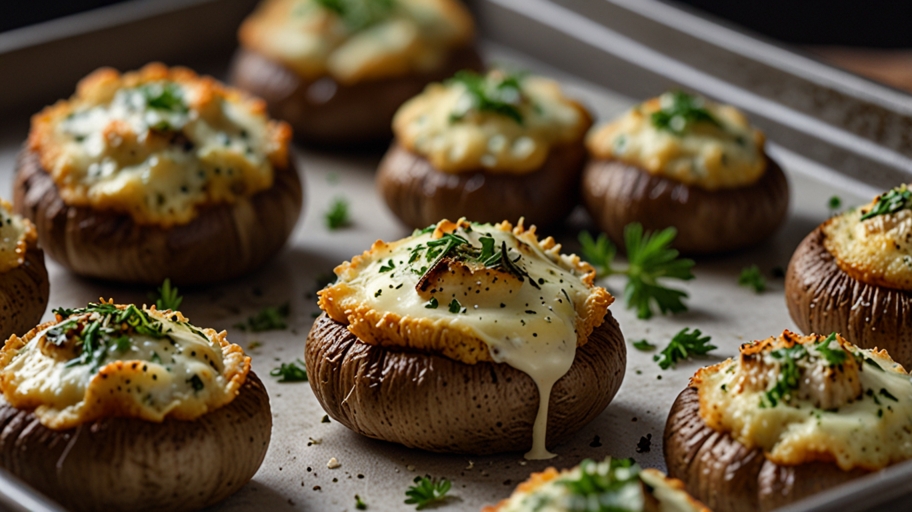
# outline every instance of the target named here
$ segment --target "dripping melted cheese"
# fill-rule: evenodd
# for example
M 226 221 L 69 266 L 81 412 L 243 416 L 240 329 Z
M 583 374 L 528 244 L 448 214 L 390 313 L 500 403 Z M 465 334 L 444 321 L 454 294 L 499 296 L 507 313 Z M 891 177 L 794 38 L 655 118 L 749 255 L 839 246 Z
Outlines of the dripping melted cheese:
M 527 458 L 550 458 L 545 446 L 548 400 L 553 384 L 570 369 L 577 348 L 602 321 L 613 298 L 602 288 L 593 286 L 594 269 L 574 255 L 561 255 L 559 246 L 551 238 L 538 242 L 533 229 L 526 230 L 520 225 L 515 229 L 508 223 L 493 225 L 443 221 L 435 228 L 392 243 L 376 242 L 370 251 L 336 268 L 337 283 L 320 292 L 320 307 L 335 320 L 345 324 L 362 341 L 373 344 L 410 347 L 439 353 L 449 358 L 471 364 L 481 361 L 505 363 L 529 375 L 537 385 L 541 404 L 534 426 L 534 445 Z M 481 247 L 483 238 L 492 240 L 490 245 L 496 253 L 506 247 L 508 256 L 526 275 L 521 279 L 516 273 L 456 259 L 445 259 L 428 270 L 435 260 L 432 245 L 443 240 L 446 234 L 458 235 L 475 247 Z

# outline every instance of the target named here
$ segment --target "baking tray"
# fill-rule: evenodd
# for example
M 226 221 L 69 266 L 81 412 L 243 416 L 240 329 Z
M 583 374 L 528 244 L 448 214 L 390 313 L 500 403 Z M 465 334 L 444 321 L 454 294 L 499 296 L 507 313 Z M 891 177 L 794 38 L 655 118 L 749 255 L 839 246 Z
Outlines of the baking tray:
M 273 439 L 262 468 L 249 484 L 215 510 L 354 510 L 356 493 L 374 510 L 406 510 L 404 491 L 419 474 L 452 479 L 452 497 L 441 510 L 475 510 L 506 497 L 518 482 L 549 465 L 571 467 L 583 458 L 634 457 L 644 466 L 664 468 L 661 441 L 667 410 L 697 368 L 736 354 L 739 344 L 795 328 L 785 309 L 782 280 L 771 279 L 768 292 L 758 295 L 736 285 L 740 269 L 754 263 L 769 275 L 773 267 L 784 267 L 800 240 L 829 215 L 827 199 L 838 194 L 846 206 L 865 203 L 877 192 L 912 177 L 912 148 L 907 140 L 912 101 L 909 96 L 854 76 L 672 5 L 642 0 L 476 0 L 469 3 L 480 21 L 483 54 L 490 60 L 554 76 L 604 120 L 643 99 L 675 86 L 695 90 L 745 109 L 768 134 L 770 155 L 783 165 L 792 187 L 793 199 L 788 223 L 767 244 L 747 252 L 697 260 L 696 279 L 680 285 L 690 293 L 688 313 L 640 321 L 618 301 L 611 308 L 628 340 L 645 338 L 662 346 L 682 327 L 701 328 L 719 348 L 709 356 L 684 363 L 662 372 L 648 354 L 629 348 L 627 374 L 618 395 L 604 413 L 555 450 L 560 455 L 549 461 L 524 461 L 521 453 L 484 457 L 438 455 L 364 438 L 333 422 L 323 423 L 324 413 L 306 384 L 280 384 L 267 375 L 272 368 L 299 357 L 316 309 L 314 295 L 319 277 L 379 239 L 392 240 L 410 233 L 387 210 L 374 190 L 373 173 L 381 155 L 328 153 L 299 147 L 296 156 L 305 181 L 305 211 L 286 249 L 263 269 L 247 277 L 217 286 L 184 290 L 183 312 L 197 324 L 229 330 L 229 339 L 249 349 L 254 369 L 266 381 L 274 417 Z M 0 97 L 0 197 L 10 197 L 15 156 L 27 133 L 29 113 L 72 92 L 76 80 L 101 64 L 133 69 L 152 59 L 186 65 L 223 77 L 234 45 L 234 30 L 253 0 L 135 0 L 120 5 L 0 35 L 0 76 L 30 77 Z M 911 491 L 912 464 L 902 464 L 791 506 L 788 510 L 864 510 L 880 508 Z M 145 302 L 149 290 L 95 282 L 74 276 L 48 260 L 52 307 L 80 305 L 103 296 L 122 302 Z M 287 302 L 292 306 L 288 330 L 251 334 L 231 327 L 262 308 Z M 55 510 L 55 506 L 0 471 L 0 504 L 13 510 Z M 349 200 L 353 226 L 333 233 L 325 229 L 322 215 L 337 196 Z M 589 227 L 586 215 L 579 210 L 554 235 L 574 252 L 577 231 Z M 181 38 L 182 44 L 150 45 L 147 39 L 155 34 Z M 609 278 L 604 284 L 617 295 L 623 282 Z M 326 468 L 331 456 L 342 462 L 338 469 Z

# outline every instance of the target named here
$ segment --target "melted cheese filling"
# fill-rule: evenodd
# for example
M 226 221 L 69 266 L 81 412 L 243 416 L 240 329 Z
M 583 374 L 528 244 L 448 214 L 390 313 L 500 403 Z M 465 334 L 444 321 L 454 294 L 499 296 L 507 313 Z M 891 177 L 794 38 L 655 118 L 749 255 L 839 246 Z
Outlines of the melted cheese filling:
M 798 387 L 791 396 L 772 405 L 768 395 L 781 371 L 782 360 L 771 357 L 769 349 L 746 361 L 743 346 L 741 360 L 729 360 L 701 371 L 694 380 L 700 392 L 701 416 L 712 428 L 728 433 L 748 448 L 761 448 L 772 462 L 783 465 L 795 465 L 816 460 L 833 461 L 845 471 L 857 467 L 876 470 L 912 457 L 912 383 L 908 374 L 883 351 L 860 349 L 844 341 L 830 343 L 830 349 L 847 351 L 845 362 L 838 366 L 831 365 L 811 343 L 820 343 L 821 337 L 803 337 L 800 342 L 804 343 L 809 355 L 798 361 L 800 378 Z
M 573 362 L 578 341 L 579 311 L 586 311 L 592 302 L 592 285 L 582 281 L 587 269 L 579 265 L 579 258 L 559 255 L 559 245 L 546 252 L 534 237 L 534 230 L 518 237 L 510 231 L 510 227 L 460 222 L 452 232 L 476 247 L 483 247 L 482 239 L 489 239 L 494 252 L 507 248 L 508 258 L 526 274 L 521 281 L 516 274 L 502 270 L 456 263 L 440 263 L 420 287 L 420 278 L 434 261 L 431 245 L 442 240 L 440 228 L 387 244 L 378 241 L 368 254 L 370 259 L 353 261 L 354 268 L 338 267 L 339 283 L 321 293 L 321 307 L 336 315 L 323 301 L 335 301 L 338 290 L 344 293 L 335 306 L 348 312 L 359 307 L 375 311 L 383 319 L 375 325 L 351 317 L 335 319 L 350 322 L 349 329 L 366 342 L 374 341 L 374 333 L 389 323 L 392 329 L 395 317 L 405 326 L 413 318 L 420 322 L 418 327 L 397 329 L 395 334 L 384 332 L 380 337 L 417 335 L 403 342 L 417 347 L 435 333 L 458 333 L 482 340 L 494 361 L 507 364 L 529 375 L 538 387 L 540 403 L 533 430 L 533 448 L 525 457 L 540 460 L 554 456 L 545 449 L 545 439 L 549 400 L 553 384 L 568 371 Z M 611 296 L 599 288 L 604 295 L 595 294 L 601 302 L 598 324 L 604 315 Z M 448 337 L 450 345 L 458 345 L 459 334 Z M 448 225 L 443 220 L 438 226 Z
M 581 140 L 591 123 L 588 113 L 576 102 L 564 97 L 558 84 L 553 80 L 531 76 L 520 80 L 521 88 L 512 105 L 522 121 L 499 112 L 479 109 L 473 105 L 473 96 L 464 83 L 454 80 L 441 84 L 432 84 L 421 94 L 405 103 L 394 117 L 393 126 L 397 141 L 410 150 L 426 158 L 440 171 L 454 173 L 483 170 L 491 172 L 522 173 L 535 171 L 543 165 L 552 147 Z M 493 70 L 487 77 L 488 87 L 494 87 L 503 74 Z
M 854 209 L 832 218 L 821 227 L 825 235 L 824 246 L 835 258 L 840 268 L 854 278 L 869 284 L 883 286 L 903 290 L 912 290 L 912 210 L 901 210 L 892 214 L 880 215 L 861 221 L 861 216 L 868 208 Z
M 0 199 L 0 273 L 6 272 L 15 268 L 22 264 L 29 246 L 35 243 L 37 236 L 34 226 L 26 219 L 12 213 L 12 206 L 7 202 Z
M 272 186 L 275 164 L 284 168 L 290 131 L 287 126 L 269 121 L 260 102 L 246 99 L 208 79 L 200 78 L 185 70 L 168 70 L 158 65 L 151 65 L 139 72 L 120 76 L 109 70 L 100 70 L 83 81 L 76 96 L 68 102 L 62 102 L 34 117 L 30 146 L 39 152 L 42 165 L 50 172 L 65 203 L 128 214 L 138 223 L 166 226 L 191 222 L 204 205 L 235 202 Z
M 48 335 L 58 324 L 39 326 L 23 339 L 11 338 L 1 358 L 0 383 L 6 400 L 17 409 L 31 409 L 42 424 L 52 429 L 65 429 L 106 416 L 123 416 L 158 422 L 168 417 L 184 420 L 192 420 L 231 401 L 249 369 L 249 360 L 238 347 L 224 340 L 225 333 L 217 334 L 212 329 L 201 330 L 189 324 L 180 314 L 146 310 L 150 317 L 162 323 L 162 338 L 132 333 L 117 343 L 100 346 L 99 364 L 79 362 L 77 342 L 70 340 L 60 346 L 49 341 Z
M 342 0 L 338 11 L 326 7 L 316 0 L 266 0 L 241 27 L 240 38 L 243 44 L 282 62 L 302 76 L 311 80 L 328 75 L 345 84 L 402 75 L 412 72 L 426 72 L 441 68 L 451 48 L 469 44 L 473 36 L 473 23 L 468 13 L 460 3 L 453 0 Z
M 668 479 L 663 473 L 650 469 L 639 471 L 640 485 L 626 485 L 614 492 L 603 493 L 600 497 L 603 505 L 611 504 L 613 510 L 653 512 L 694 512 L 707 510 L 687 494 L 680 482 Z M 579 481 L 582 469 L 578 466 L 570 470 L 565 470 L 559 473 L 552 470 L 534 476 L 529 480 L 532 485 L 522 484 L 518 490 L 496 508 L 496 512 L 568 512 L 574 510 L 590 510 L 584 507 L 587 501 L 575 500 L 572 492 L 566 482 Z M 598 468 L 603 474 L 607 470 L 603 461 Z
M 718 121 L 718 125 L 704 122 L 696 123 L 681 133 L 659 128 L 652 121 L 653 114 L 668 108 L 673 96 L 668 93 L 634 107 L 617 119 L 592 131 L 587 140 L 588 149 L 597 158 L 618 160 L 638 167 L 649 173 L 690 185 L 695 185 L 708 190 L 741 187 L 753 184 L 762 176 L 766 168 L 766 160 L 763 152 L 764 138 L 763 133 L 751 127 L 743 114 L 734 107 L 701 100 L 702 107 Z M 669 125 L 676 127 L 674 118 Z

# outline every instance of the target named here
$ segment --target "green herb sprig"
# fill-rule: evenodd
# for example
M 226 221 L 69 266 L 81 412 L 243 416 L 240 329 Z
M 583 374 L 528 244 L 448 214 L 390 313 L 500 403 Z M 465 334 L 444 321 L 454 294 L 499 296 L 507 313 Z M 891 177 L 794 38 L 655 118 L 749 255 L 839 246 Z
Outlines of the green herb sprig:
M 305 367 L 305 363 L 298 358 L 294 361 L 289 363 L 281 363 L 279 367 L 270 371 L 270 375 L 274 377 L 279 377 L 278 382 L 300 382 L 309 380 Z
M 179 113 L 185 113 L 189 110 L 183 99 L 183 95 L 177 84 L 170 82 L 152 83 L 141 86 L 139 90 L 145 101 L 148 108 Z
M 579 236 L 583 257 L 595 267 L 600 278 L 618 274 L 627 276 L 627 283 L 624 289 L 624 296 L 628 309 L 636 309 L 638 318 L 643 319 L 651 318 L 654 314 L 653 305 L 657 307 L 660 313 L 676 313 L 688 310 L 682 300 L 689 295 L 684 291 L 663 286 L 658 281 L 663 278 L 689 280 L 695 278 L 691 271 L 694 264 L 692 259 L 679 258 L 679 252 L 669 246 L 676 236 L 676 229 L 671 227 L 652 233 L 644 233 L 642 225 L 636 222 L 625 226 L 624 235 L 628 259 L 627 268 L 615 267 L 613 261 L 618 250 L 603 233 L 596 240 L 587 232 L 581 232 Z
M 677 135 L 682 135 L 696 124 L 702 123 L 721 128 L 719 121 L 704 107 L 704 99 L 681 91 L 674 91 L 664 94 L 660 99 L 662 105 L 661 109 L 651 114 L 651 122 L 657 129 L 671 132 Z
M 844 363 L 847 356 L 847 353 L 841 347 L 833 348 L 830 347 L 831 342 L 836 340 L 836 333 L 832 333 L 821 341 L 814 345 L 817 350 L 831 366 L 837 366 Z
M 658 347 L 645 339 L 640 339 L 642 340 L 637 340 L 632 342 L 632 346 L 636 349 L 640 351 L 650 351 L 654 350 Z
M 741 286 L 753 289 L 755 293 L 759 294 L 765 291 L 767 286 L 766 279 L 759 269 L 757 265 L 752 265 L 741 270 L 738 280 L 739 287 Z
M 246 323 L 241 323 L 235 324 L 235 327 L 243 331 L 258 332 L 273 330 L 282 330 L 287 328 L 286 320 L 290 313 L 290 304 L 288 302 L 276 307 L 265 307 L 255 315 L 247 318 Z
M 761 406 L 766 406 L 775 407 L 779 402 L 787 400 L 790 397 L 793 390 L 797 389 L 800 382 L 800 370 L 796 362 L 809 355 L 804 345 L 796 344 L 791 347 L 785 347 L 774 350 L 770 352 L 770 356 L 779 362 L 779 370 L 776 383 L 770 390 L 766 391 L 761 401 Z
M 349 225 L 350 223 L 348 204 L 346 199 L 340 197 L 335 199 L 332 203 L 329 210 L 324 215 L 326 225 L 329 230 L 336 230 Z
M 157 288 L 157 297 L 154 297 L 156 308 L 160 311 L 169 310 L 178 311 L 184 298 L 181 296 L 177 287 L 172 286 L 169 278 L 165 278 L 160 288 Z
M 703 355 L 718 347 L 710 344 L 711 336 L 703 336 L 701 331 L 697 329 L 684 328 L 676 334 L 665 348 L 653 358 L 663 370 L 676 365 L 676 363 L 694 355 Z
M 866 220 L 881 215 L 892 214 L 904 209 L 912 208 L 912 192 L 908 189 L 907 185 L 904 184 L 878 196 L 872 209 L 860 216 L 860 220 Z
M 446 83 L 451 84 L 461 84 L 468 93 L 470 101 L 452 112 L 450 118 L 454 122 L 462 119 L 472 110 L 483 112 L 493 112 L 509 118 L 521 125 L 525 122 L 520 107 L 524 99 L 519 75 L 494 72 L 486 75 L 481 75 L 472 71 L 465 70 L 458 73 Z
M 367 510 L 368 508 L 367 504 L 364 502 L 360 496 L 356 494 L 354 497 L 355 499 L 355 508 L 358 510 Z
M 451 489 L 451 483 L 447 478 L 433 479 L 428 476 L 417 477 L 413 480 L 416 485 L 410 486 L 405 493 L 407 498 L 403 503 L 416 506 L 416 510 L 422 510 L 433 504 L 439 503 L 446 499 L 448 491 Z

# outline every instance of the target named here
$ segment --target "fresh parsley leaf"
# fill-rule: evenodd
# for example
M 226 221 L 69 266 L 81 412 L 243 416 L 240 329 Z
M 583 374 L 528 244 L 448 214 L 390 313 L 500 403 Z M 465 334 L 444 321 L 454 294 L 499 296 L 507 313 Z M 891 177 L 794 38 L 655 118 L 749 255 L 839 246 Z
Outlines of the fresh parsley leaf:
M 751 288 L 758 294 L 764 292 L 766 288 L 766 280 L 756 264 L 743 268 L 739 276 L 738 281 L 739 286 Z
M 187 382 L 191 385 L 195 392 L 201 391 L 204 387 L 204 384 L 198 375 L 194 374 L 190 379 L 187 379 Z
M 863 221 L 881 215 L 892 214 L 904 209 L 912 208 L 912 192 L 908 189 L 907 185 L 904 184 L 878 196 L 871 210 L 863 214 L 860 219 Z
M 157 289 L 158 297 L 154 299 L 156 307 L 159 311 L 168 310 L 177 311 L 182 303 L 183 298 L 179 293 L 178 288 L 172 286 L 169 278 L 166 278 L 163 283 L 162 286 Z
M 676 363 L 694 355 L 703 355 L 717 348 L 716 346 L 709 344 L 711 337 L 707 336 L 704 337 L 699 329 L 690 330 L 690 328 L 684 328 L 673 337 L 666 348 L 653 358 L 663 370 L 676 365 Z
M 437 309 L 438 307 L 438 302 L 436 298 L 435 297 L 431 297 L 431 299 L 426 303 L 424 307 L 427 309 Z
M 791 392 L 797 388 L 800 382 L 800 370 L 796 362 L 808 355 L 805 346 L 800 344 L 796 344 L 791 347 L 786 347 L 777 349 L 770 352 L 770 356 L 779 362 L 779 370 L 776 383 L 773 387 L 764 393 L 765 403 L 761 400 L 761 405 L 775 407 L 779 402 L 787 400 L 791 396 Z
M 379 268 L 379 272 L 382 273 L 389 272 L 396 268 L 392 259 L 389 259 L 387 263 Z
M 473 110 L 481 112 L 492 112 L 511 119 L 521 126 L 524 121 L 522 113 L 519 107 L 524 100 L 520 77 L 497 70 L 490 72 L 486 75 L 481 75 L 473 71 L 464 70 L 458 72 L 446 83 L 451 84 L 461 84 L 465 89 L 468 95 L 469 101 L 461 104 L 451 113 L 450 120 L 455 121 L 460 120 Z
M 826 359 L 829 365 L 834 366 L 842 364 L 845 361 L 847 354 L 837 343 L 837 348 L 830 348 L 831 342 L 836 341 L 836 334 L 832 332 L 829 336 L 815 345 L 816 350 Z
M 240 323 L 235 325 L 236 328 L 253 332 L 259 332 L 271 330 L 281 330 L 287 328 L 286 320 L 290 313 L 290 304 L 287 302 L 277 307 L 265 307 L 255 315 L 247 318 L 246 323 Z
M 462 306 L 458 301 L 456 298 L 453 298 L 448 307 L 449 312 L 454 314 L 458 313 L 462 310 Z
M 608 276 L 612 274 L 612 263 L 617 253 L 617 249 L 604 233 L 600 233 L 597 239 L 593 239 L 591 234 L 587 231 L 583 231 L 578 234 L 578 239 L 581 244 L 581 250 L 584 259 L 594 266 L 597 272 L 598 277 Z
M 299 359 L 295 359 L 297 360 L 290 363 L 281 363 L 279 367 L 270 371 L 270 375 L 274 377 L 279 377 L 278 382 L 299 382 L 308 380 L 304 362 Z
M 842 199 L 838 196 L 834 195 L 829 198 L 828 203 L 828 208 L 831 210 L 837 210 L 841 207 L 842 203 Z
M 671 132 L 676 135 L 683 135 L 687 130 L 700 123 L 721 127 L 719 122 L 704 106 L 704 98 L 679 91 L 664 93 L 660 98 L 661 109 L 651 114 L 651 122 L 657 129 Z
M 640 339 L 642 340 L 637 340 L 632 342 L 633 347 L 641 351 L 651 351 L 658 347 L 645 339 Z
M 341 197 L 335 199 L 331 205 L 329 210 L 324 214 L 326 225 L 329 230 L 336 230 L 349 225 L 350 223 L 348 207 L 348 201 Z
M 679 252 L 670 246 L 676 235 L 676 229 L 671 227 L 652 233 L 645 233 L 641 224 L 631 223 L 625 227 L 624 234 L 628 260 L 628 268 L 615 268 L 612 263 L 616 253 L 616 249 L 603 233 L 595 241 L 586 231 L 579 234 L 584 259 L 593 264 L 603 277 L 616 274 L 626 275 L 628 280 L 624 290 L 624 296 L 629 309 L 636 309 L 638 318 L 647 319 L 654 315 L 653 306 L 657 307 L 661 313 L 676 313 L 686 311 L 687 307 L 682 301 L 689 296 L 686 292 L 660 285 L 659 279 L 666 278 L 685 280 L 693 279 L 692 268 L 695 262 L 690 259 L 678 258 Z
M 151 83 L 142 86 L 138 89 L 145 100 L 147 107 L 154 109 L 172 112 L 184 113 L 188 111 L 188 106 L 184 103 L 182 93 L 177 84 L 169 82 L 163 83 Z
M 451 483 L 447 478 L 433 479 L 428 476 L 416 477 L 414 480 L 415 485 L 409 487 L 405 493 L 408 498 L 403 502 L 406 504 L 412 504 L 416 505 L 416 510 L 422 510 L 431 505 L 442 501 L 446 499 L 446 495 L 451 487 Z
M 368 508 L 367 504 L 362 500 L 360 496 L 356 494 L 354 497 L 355 499 L 355 508 L 358 510 L 367 510 Z

